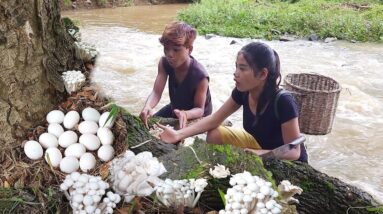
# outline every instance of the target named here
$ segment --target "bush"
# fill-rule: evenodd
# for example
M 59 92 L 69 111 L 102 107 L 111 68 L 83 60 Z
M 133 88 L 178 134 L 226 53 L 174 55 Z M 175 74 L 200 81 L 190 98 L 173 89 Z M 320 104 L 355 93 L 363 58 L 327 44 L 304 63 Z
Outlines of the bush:
M 383 41 L 383 7 L 382 0 L 365 0 L 365 4 L 359 1 L 333 0 L 260 0 L 256 1 L 252 0 L 202 0 L 198 3 L 196 3 L 178 13 L 178 18 L 196 27 L 201 34 L 212 33 L 225 36 L 258 38 L 277 39 L 285 33 L 297 35 L 301 37 L 305 37 L 313 33 L 317 34 L 320 38 L 333 37 L 340 39 L 364 41 Z

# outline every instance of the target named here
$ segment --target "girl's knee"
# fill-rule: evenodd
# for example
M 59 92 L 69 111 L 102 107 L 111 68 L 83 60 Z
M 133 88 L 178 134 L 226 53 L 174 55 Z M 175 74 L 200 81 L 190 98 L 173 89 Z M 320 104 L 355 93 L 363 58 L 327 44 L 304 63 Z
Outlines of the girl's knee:
M 214 129 L 209 131 L 208 130 L 206 141 L 208 142 L 206 143 L 215 144 L 222 144 L 221 135 L 219 131 L 217 130 L 219 129 Z

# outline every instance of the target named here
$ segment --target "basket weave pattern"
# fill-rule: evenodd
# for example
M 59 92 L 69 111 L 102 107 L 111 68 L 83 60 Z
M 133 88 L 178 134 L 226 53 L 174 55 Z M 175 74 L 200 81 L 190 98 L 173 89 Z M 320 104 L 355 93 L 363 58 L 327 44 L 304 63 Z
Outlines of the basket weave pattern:
M 309 73 L 301 73 L 299 74 L 288 74 L 285 78 L 285 88 L 293 94 L 297 101 L 299 112 L 299 124 L 302 133 L 316 135 L 321 135 L 328 134 L 331 130 L 334 119 L 341 87 L 338 82 L 333 79 L 322 75 Z

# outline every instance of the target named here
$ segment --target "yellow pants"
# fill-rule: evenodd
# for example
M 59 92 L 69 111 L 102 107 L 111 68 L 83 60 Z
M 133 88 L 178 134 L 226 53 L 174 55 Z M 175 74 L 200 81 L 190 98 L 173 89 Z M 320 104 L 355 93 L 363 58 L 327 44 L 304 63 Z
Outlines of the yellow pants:
M 258 143 L 251 134 L 250 134 L 243 129 L 241 128 L 236 128 L 224 126 L 221 126 L 217 128 L 222 138 L 222 142 L 225 144 L 230 144 L 238 147 L 245 148 L 257 149 L 261 149 L 260 145 Z

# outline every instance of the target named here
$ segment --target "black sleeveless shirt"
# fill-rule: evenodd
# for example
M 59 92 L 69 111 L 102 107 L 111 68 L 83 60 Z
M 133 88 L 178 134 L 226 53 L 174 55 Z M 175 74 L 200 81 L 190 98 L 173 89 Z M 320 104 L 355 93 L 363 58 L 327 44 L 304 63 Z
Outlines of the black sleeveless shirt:
M 168 85 L 172 111 L 175 109 L 185 110 L 189 110 L 195 108 L 194 101 L 194 97 L 198 86 L 201 81 L 206 78 L 209 80 L 208 74 L 204 67 L 191 56 L 191 60 L 189 69 L 184 80 L 179 84 L 177 83 L 174 69 L 170 65 L 165 57 L 162 58 L 163 65 L 167 74 L 168 74 L 169 79 Z M 210 91 L 208 87 L 204 110 L 204 116 L 210 115 L 212 112 L 212 105 Z

